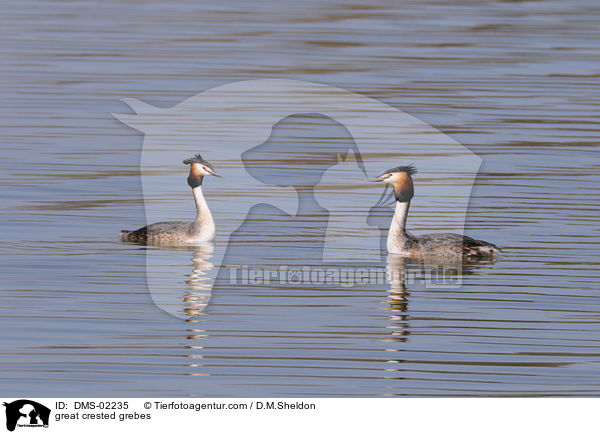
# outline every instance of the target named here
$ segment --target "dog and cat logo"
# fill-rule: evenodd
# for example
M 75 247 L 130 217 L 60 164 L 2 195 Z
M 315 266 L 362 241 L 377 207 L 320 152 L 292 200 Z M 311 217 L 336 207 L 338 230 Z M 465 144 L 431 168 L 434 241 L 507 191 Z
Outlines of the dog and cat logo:
M 48 427 L 50 414 L 51 410 L 43 405 L 31 400 L 22 399 L 7 403 L 2 403 L 6 408 L 6 427 L 10 432 L 14 431 L 16 427 L 25 427 L 29 428 L 34 427 Z

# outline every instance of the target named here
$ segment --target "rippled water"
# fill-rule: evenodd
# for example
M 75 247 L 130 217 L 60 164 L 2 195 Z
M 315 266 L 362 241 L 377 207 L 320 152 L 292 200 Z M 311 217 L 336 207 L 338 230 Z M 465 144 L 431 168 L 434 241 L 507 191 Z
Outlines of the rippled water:
M 5 2 L 0 30 L 1 70 L 2 261 L 0 386 L 3 395 L 52 396 L 256 396 L 450 396 L 599 395 L 600 343 L 598 160 L 598 12 L 596 1 L 575 2 L 533 1 L 361 3 L 357 2 L 261 3 L 230 2 L 211 7 L 193 2 Z M 470 201 L 466 233 L 501 245 L 505 253 L 500 263 L 465 265 L 460 288 L 433 288 L 416 281 L 349 286 L 231 285 L 221 275 L 206 313 L 183 320 L 168 315 L 154 305 L 146 283 L 146 247 L 118 242 L 118 230 L 146 224 L 138 170 L 142 136 L 110 116 L 128 110 L 118 99 L 131 96 L 164 108 L 208 88 L 240 79 L 287 78 L 330 84 L 377 99 L 418 117 L 476 152 L 484 160 Z M 235 262 L 277 267 L 287 262 L 310 265 L 327 212 L 311 196 L 293 218 L 269 207 L 258 208 L 230 245 L 240 253 Z M 173 261 L 174 287 L 185 301 L 190 275 L 207 259 L 188 250 L 158 251 Z M 183 182 L 181 191 L 155 200 L 173 205 L 173 218 L 186 218 L 193 208 Z M 418 232 L 434 229 L 430 223 L 441 211 L 414 205 L 408 227 Z M 235 210 L 237 199 L 210 180 L 206 196 Z M 286 160 L 273 149 L 251 161 L 274 169 Z M 306 143 L 306 136 L 283 131 L 274 144 Z M 391 264 L 410 274 L 419 264 Z M 294 128 L 306 126 L 309 118 L 298 118 Z

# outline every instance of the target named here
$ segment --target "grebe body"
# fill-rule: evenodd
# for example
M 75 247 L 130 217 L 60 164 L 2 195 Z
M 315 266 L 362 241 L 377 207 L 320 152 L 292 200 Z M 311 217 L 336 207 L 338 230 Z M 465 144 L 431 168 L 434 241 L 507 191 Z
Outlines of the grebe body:
M 393 192 L 396 203 L 394 215 L 389 229 L 387 241 L 387 249 L 388 253 L 405 257 L 415 258 L 430 257 L 453 258 L 489 258 L 497 256 L 501 251 L 496 245 L 487 242 L 474 239 L 464 235 L 449 233 L 437 233 L 418 236 L 413 236 L 406 231 L 406 222 L 411 200 L 414 195 L 414 187 L 412 177 L 417 171 L 413 166 L 400 166 L 386 171 L 381 175 L 367 181 L 376 182 L 383 182 L 393 187 Z
M 192 190 L 196 206 L 196 219 L 192 222 L 183 222 L 179 221 L 169 222 L 161 222 L 148 225 L 133 231 L 121 230 L 121 241 L 127 241 L 148 244 L 181 245 L 192 245 L 210 242 L 214 240 L 216 233 L 216 227 L 211 213 L 202 191 L 202 184 L 204 176 L 211 175 L 223 177 L 215 171 L 210 163 L 202 158 L 199 153 L 193 157 L 182 162 L 191 166 L 187 181 Z

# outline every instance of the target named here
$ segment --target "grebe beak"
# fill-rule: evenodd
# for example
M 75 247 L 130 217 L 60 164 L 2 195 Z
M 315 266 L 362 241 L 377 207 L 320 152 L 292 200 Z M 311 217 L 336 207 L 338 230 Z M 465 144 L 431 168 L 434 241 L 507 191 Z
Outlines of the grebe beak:
M 210 174 L 220 178 L 224 178 L 223 176 L 218 173 L 213 169 L 211 168 L 207 168 L 207 169 Z
M 366 181 L 371 182 L 380 182 L 382 181 L 390 175 L 385 174 L 375 178 L 366 178 Z

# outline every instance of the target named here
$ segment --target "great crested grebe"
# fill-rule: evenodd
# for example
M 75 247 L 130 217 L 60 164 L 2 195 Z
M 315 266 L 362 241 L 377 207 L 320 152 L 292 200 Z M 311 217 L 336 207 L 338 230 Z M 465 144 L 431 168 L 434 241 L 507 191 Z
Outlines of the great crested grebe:
M 386 171 L 378 177 L 366 180 L 373 182 L 386 182 L 386 191 L 390 184 L 393 188 L 396 202 L 395 211 L 388 234 L 387 243 L 387 253 L 409 257 L 435 256 L 449 258 L 458 258 L 462 257 L 469 258 L 489 258 L 497 256 L 501 250 L 493 244 L 457 234 L 449 233 L 437 233 L 423 235 L 416 237 L 406 232 L 406 223 L 410 202 L 414 195 L 414 190 L 412 177 L 417 171 L 413 165 L 396 167 Z
M 210 163 L 202 158 L 200 153 L 182 162 L 191 166 L 187 182 L 192 189 L 196 206 L 197 214 L 194 222 L 161 222 L 152 224 L 133 231 L 121 231 L 121 240 L 141 243 L 156 244 L 166 244 L 175 245 L 196 244 L 213 241 L 215 237 L 215 225 L 212 216 L 202 192 L 202 182 L 205 175 L 222 176 L 215 171 Z

